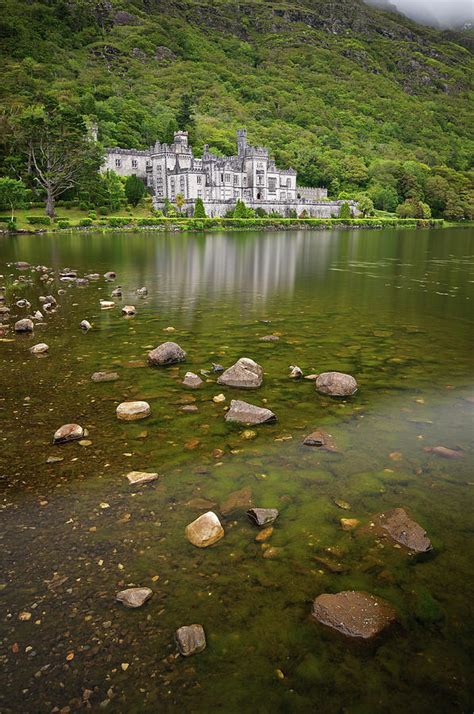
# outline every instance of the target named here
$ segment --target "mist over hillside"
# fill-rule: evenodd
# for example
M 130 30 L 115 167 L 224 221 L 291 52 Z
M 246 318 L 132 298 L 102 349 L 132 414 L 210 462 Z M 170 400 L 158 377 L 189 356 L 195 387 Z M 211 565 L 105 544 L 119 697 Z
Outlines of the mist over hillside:
M 420 23 L 442 28 L 459 28 L 474 21 L 474 7 L 471 0 L 453 0 L 450 2 L 445 0 L 366 0 L 367 3 L 390 11 L 397 11 Z

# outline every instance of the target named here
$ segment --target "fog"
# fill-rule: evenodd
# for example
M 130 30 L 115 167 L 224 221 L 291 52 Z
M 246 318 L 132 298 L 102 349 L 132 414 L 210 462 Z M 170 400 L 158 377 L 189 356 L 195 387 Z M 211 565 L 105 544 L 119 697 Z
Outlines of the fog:
M 474 7 L 473 0 L 365 0 L 370 4 L 393 10 L 397 10 L 413 20 L 425 24 L 442 27 L 456 27 L 468 23 L 474 22 Z

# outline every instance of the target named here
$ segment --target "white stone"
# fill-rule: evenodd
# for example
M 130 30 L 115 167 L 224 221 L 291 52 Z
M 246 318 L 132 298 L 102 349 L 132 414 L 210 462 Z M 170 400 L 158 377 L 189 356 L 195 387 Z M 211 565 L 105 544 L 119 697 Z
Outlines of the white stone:
M 148 417 L 151 413 L 150 405 L 144 401 L 128 401 L 120 404 L 117 408 L 116 412 L 118 420 L 129 421 L 133 421 L 142 419 Z
M 152 482 L 158 479 L 158 473 L 150 472 L 132 471 L 127 474 L 126 477 L 131 485 L 137 485 Z
M 187 539 L 194 545 L 201 548 L 207 547 L 213 544 L 219 540 L 224 536 L 224 530 L 215 512 L 209 511 L 196 519 L 186 527 L 185 532 Z

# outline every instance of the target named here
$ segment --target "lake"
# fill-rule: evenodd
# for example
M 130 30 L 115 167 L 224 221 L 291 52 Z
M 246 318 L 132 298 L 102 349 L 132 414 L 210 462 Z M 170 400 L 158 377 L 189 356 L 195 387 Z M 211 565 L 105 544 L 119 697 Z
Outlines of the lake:
M 22 297 L 41 310 L 40 295 L 54 294 L 60 306 L 28 335 L 5 334 L 1 340 L 0 417 L 2 503 L 1 556 L 2 638 L 0 704 L 2 712 L 67 712 L 89 707 L 116 712 L 328 712 L 468 712 L 473 709 L 473 577 L 474 233 L 468 230 L 435 230 L 178 234 L 112 232 L 0 238 L 0 271 L 12 322 L 30 312 L 14 305 Z M 320 594 L 356 589 L 387 599 L 397 612 L 397 623 L 373 642 L 352 641 L 311 618 L 312 601 Z M 434 551 L 419 557 L 370 531 L 373 515 L 399 506 L 428 531 Z M 228 367 L 243 355 L 254 359 L 265 369 L 262 388 L 246 391 L 217 385 L 212 363 Z M 306 376 L 334 369 L 354 375 L 360 388 L 354 396 L 337 400 L 317 393 L 313 380 L 289 378 L 290 366 L 298 365 Z M 184 537 L 185 526 L 207 510 L 218 513 L 226 535 L 211 548 L 197 549 Z M 246 504 L 231 508 L 227 497 L 242 489 L 255 506 L 279 510 L 270 540 L 256 543 L 257 529 L 245 515 Z M 224 421 L 232 398 L 271 408 L 278 422 L 249 428 Z M 190 658 L 176 657 L 175 629 L 195 622 L 204 625 L 208 649 Z M 176 341 L 187 353 L 186 363 L 162 369 L 146 366 L 148 351 L 166 340 Z M 128 423 L 116 420 L 116 405 L 130 399 L 147 400 L 153 413 L 146 420 Z M 151 587 L 154 596 L 142 607 L 132 611 L 115 602 L 115 593 L 129 586 Z M 89 433 L 81 443 L 52 445 L 55 429 L 69 422 L 81 424 Z M 102 276 L 83 287 L 59 281 L 59 270 L 66 268 Z M 304 446 L 303 439 L 318 428 L 331 436 L 334 450 Z M 158 472 L 157 482 L 131 487 L 124 475 L 134 470 Z M 54 281 L 46 286 L 39 271 L 15 269 L 16 260 L 54 270 Z M 205 383 L 195 391 L 180 384 L 187 370 L 198 373 Z M 103 369 L 118 372 L 117 382 L 93 383 L 90 375 Z M 99 305 L 120 284 L 124 294 L 109 311 Z M 47 356 L 35 357 L 28 349 L 39 341 L 49 344 Z M 430 450 L 440 445 L 458 452 L 459 459 L 445 458 Z M 340 518 L 358 519 L 359 528 L 343 531 Z M 122 305 L 136 305 L 134 318 L 121 316 Z M 84 333 L 78 324 L 89 319 L 94 329 Z M 105 271 L 116 271 L 115 281 L 104 281 Z M 149 289 L 145 299 L 135 294 L 142 285 Z M 222 392 L 226 402 L 212 401 Z

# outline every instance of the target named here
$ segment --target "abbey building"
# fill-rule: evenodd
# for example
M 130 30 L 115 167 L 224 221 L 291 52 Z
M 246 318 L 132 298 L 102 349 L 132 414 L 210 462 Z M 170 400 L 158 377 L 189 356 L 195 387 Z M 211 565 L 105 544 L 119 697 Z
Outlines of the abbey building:
M 195 200 L 201 198 L 208 216 L 223 216 L 234 207 L 239 198 L 250 208 L 263 208 L 267 213 L 275 212 L 282 216 L 303 215 L 318 217 L 338 216 L 342 201 L 328 201 L 326 189 L 297 187 L 297 172 L 292 169 L 278 169 L 266 148 L 250 146 L 247 142 L 246 129 L 239 129 L 237 133 L 237 152 L 234 156 L 219 157 L 211 153 L 206 144 L 201 158 L 194 157 L 192 149 L 188 144 L 188 133 L 183 131 L 175 132 L 172 145 L 157 143 L 147 151 L 112 148 L 106 151 L 104 170 L 110 169 L 123 176 L 136 175 L 144 180 L 151 191 L 155 208 L 159 209 L 164 207 L 166 199 L 175 205 L 177 196 L 181 194 L 182 212 L 193 216 Z M 355 213 L 355 204 L 350 209 Z

